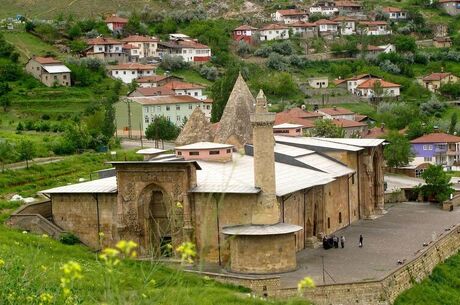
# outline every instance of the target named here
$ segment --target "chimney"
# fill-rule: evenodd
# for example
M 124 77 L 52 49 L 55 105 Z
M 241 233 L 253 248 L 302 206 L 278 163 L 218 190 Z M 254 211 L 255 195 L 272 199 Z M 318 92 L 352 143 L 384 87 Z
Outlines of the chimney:
M 257 199 L 257 204 L 252 213 L 252 224 L 269 225 L 279 223 L 279 208 L 276 196 L 275 163 L 274 154 L 274 144 L 273 129 L 275 118 L 275 113 L 268 112 L 267 99 L 261 89 L 256 99 L 255 111 L 250 117 L 253 130 L 254 166 L 254 183 L 256 187 L 260 188 L 261 192 Z

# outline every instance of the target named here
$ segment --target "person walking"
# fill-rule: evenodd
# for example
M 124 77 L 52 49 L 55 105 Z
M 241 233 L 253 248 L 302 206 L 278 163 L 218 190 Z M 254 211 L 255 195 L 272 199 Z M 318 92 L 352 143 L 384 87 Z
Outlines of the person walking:
M 363 246 L 363 237 L 360 233 L 359 242 L 359 247 L 362 248 Z
M 341 236 L 340 240 L 341 244 L 341 248 L 344 248 L 345 241 L 345 237 L 343 236 Z
M 335 248 L 339 248 L 339 237 L 338 237 L 334 235 L 333 239 L 334 241 L 334 246 Z

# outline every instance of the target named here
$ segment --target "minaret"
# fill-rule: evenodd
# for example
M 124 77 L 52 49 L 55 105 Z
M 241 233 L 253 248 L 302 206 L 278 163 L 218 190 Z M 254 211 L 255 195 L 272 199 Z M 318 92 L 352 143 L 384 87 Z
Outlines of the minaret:
M 274 155 L 274 142 L 273 129 L 275 118 L 275 113 L 268 112 L 267 100 L 262 90 L 260 90 L 256 98 L 255 112 L 250 117 L 251 122 L 253 129 L 254 167 L 254 176 L 255 186 L 261 189 L 256 206 L 252 213 L 252 224 L 265 225 L 275 224 L 279 222 L 279 206 L 276 197 L 275 164 Z

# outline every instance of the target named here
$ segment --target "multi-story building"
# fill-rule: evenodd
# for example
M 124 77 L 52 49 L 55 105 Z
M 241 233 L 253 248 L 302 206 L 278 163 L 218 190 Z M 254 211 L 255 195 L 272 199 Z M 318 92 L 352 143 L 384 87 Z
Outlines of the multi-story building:
M 447 168 L 454 166 L 460 161 L 460 137 L 443 133 L 431 133 L 415 139 L 411 141 L 412 150 L 415 155 L 412 165 L 418 166 L 423 163 L 426 163 L 440 165 Z
M 450 83 L 453 83 L 458 82 L 458 77 L 454 75 L 451 73 L 446 72 L 443 72 L 439 73 L 432 73 L 422 78 L 421 82 L 425 88 L 434 93 L 438 92 L 439 88 L 443 85 Z
M 158 42 L 158 55 L 161 59 L 162 57 L 167 54 L 174 56 L 178 56 L 182 57 L 185 62 L 206 62 L 210 60 L 212 55 L 211 50 L 208 46 L 200 43 L 194 40 L 188 39 L 185 40 L 179 39 L 174 41 L 164 42 Z
M 352 17 L 344 16 L 338 16 L 332 19 L 332 21 L 340 23 L 339 24 L 340 34 L 343 35 L 352 35 L 356 34 L 356 25 L 357 19 L 356 19 Z
M 131 35 L 121 40 L 123 43 L 134 46 L 136 48 L 132 50 L 135 52 L 131 53 L 131 57 L 134 57 L 134 60 L 138 61 L 140 59 L 147 58 L 158 57 L 157 50 L 159 40 L 154 37 L 135 35 Z
M 337 22 L 325 19 L 321 19 L 315 22 L 315 23 L 318 28 L 319 35 L 323 35 L 321 36 L 327 35 L 331 35 L 333 36 L 338 34 L 338 31 L 339 23 Z
M 361 97 L 369 99 L 388 97 L 394 98 L 398 98 L 400 95 L 400 85 L 386 81 L 382 79 L 368 79 L 360 84 L 356 87 L 355 94 Z M 376 88 L 381 88 L 382 92 L 380 93 L 376 93 Z
M 260 40 L 263 41 L 278 40 L 289 39 L 289 28 L 287 25 L 275 24 L 268 24 L 260 29 Z
M 335 107 L 327 108 L 321 108 L 316 111 L 321 114 L 324 118 L 331 119 L 338 119 L 355 120 L 355 113 L 352 111 L 344 108 L 333 106 Z
M 280 22 L 285 24 L 289 24 L 301 21 L 305 22 L 308 21 L 308 13 L 302 10 L 298 9 L 286 9 L 284 10 L 277 10 L 274 14 L 273 12 L 272 17 L 273 21 Z
M 121 32 L 126 24 L 128 23 L 128 19 L 120 17 L 116 15 L 111 15 L 105 19 L 105 22 L 110 31 L 115 32 Z
M 389 20 L 396 21 L 402 20 L 406 20 L 407 18 L 407 12 L 399 8 L 393 7 L 384 7 L 383 10 L 384 14 L 388 16 Z
M 258 30 L 257 28 L 247 25 L 241 25 L 233 30 L 232 35 L 233 40 L 236 41 L 243 41 L 249 44 L 253 43 L 254 35 Z
M 109 72 L 112 77 L 120 80 L 124 83 L 131 83 L 132 81 L 142 77 L 147 77 L 155 75 L 155 65 L 147 65 L 136 63 L 127 63 L 125 64 L 120 64 L 108 67 Z
M 182 126 L 185 120 L 189 118 L 195 108 L 199 107 L 207 114 L 207 108 L 209 108 L 209 114 L 211 109 L 211 104 L 207 101 L 202 101 L 191 96 L 185 95 L 167 95 L 165 96 L 135 97 L 128 97 L 117 102 L 114 107 L 116 113 L 115 118 L 117 130 L 117 135 L 124 137 L 130 136 L 139 137 L 141 134 L 145 136 L 145 131 L 149 124 L 153 122 L 156 116 L 163 116 L 178 126 Z
M 71 86 L 71 70 L 60 61 L 54 58 L 50 57 L 36 57 L 34 56 L 27 62 L 25 68 L 27 72 L 47 86 L 50 87 L 57 85 L 58 86 Z
M 200 100 L 206 100 L 207 96 L 203 94 L 204 87 L 200 85 L 196 84 L 179 81 L 170 81 L 159 87 L 147 87 L 149 88 L 141 87 L 130 94 L 130 96 L 144 96 L 167 95 L 188 95 Z
M 337 7 L 335 6 L 335 2 L 333 1 L 318 1 L 318 2 L 312 5 L 309 9 L 310 14 L 320 14 L 324 16 L 331 16 L 337 14 L 339 11 Z
M 104 61 L 111 62 L 124 63 L 128 61 L 128 52 L 123 46 L 123 42 L 112 38 L 96 37 L 98 38 L 89 39 L 87 40 L 88 48 L 85 52 L 85 56 L 91 58 L 96 58 Z
M 454 16 L 456 16 L 460 14 L 460 0 L 439 0 L 439 6 L 448 14 Z
M 309 38 L 310 37 L 316 37 L 318 34 L 317 25 L 314 23 L 310 23 L 301 21 L 299 22 L 292 23 L 288 25 L 290 29 L 291 29 L 293 34 L 296 34 L 305 37 Z

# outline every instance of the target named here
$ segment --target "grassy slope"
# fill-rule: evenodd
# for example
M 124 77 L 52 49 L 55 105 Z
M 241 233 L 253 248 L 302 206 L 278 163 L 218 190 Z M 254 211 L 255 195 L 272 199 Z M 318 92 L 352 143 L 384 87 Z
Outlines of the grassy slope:
M 42 55 L 47 52 L 51 52 L 57 55 L 62 58 L 65 54 L 60 53 L 58 49 L 51 45 L 44 42 L 37 37 L 29 33 L 21 31 L 2 31 L 3 36 L 5 37 L 6 41 L 14 45 L 18 51 L 22 62 L 26 62 L 28 58 L 32 57 L 32 55 Z
M 400 295 L 395 302 L 394 305 L 456 305 L 460 304 L 460 254 L 457 254 L 444 263 L 437 266 L 434 270 L 431 276 Z

